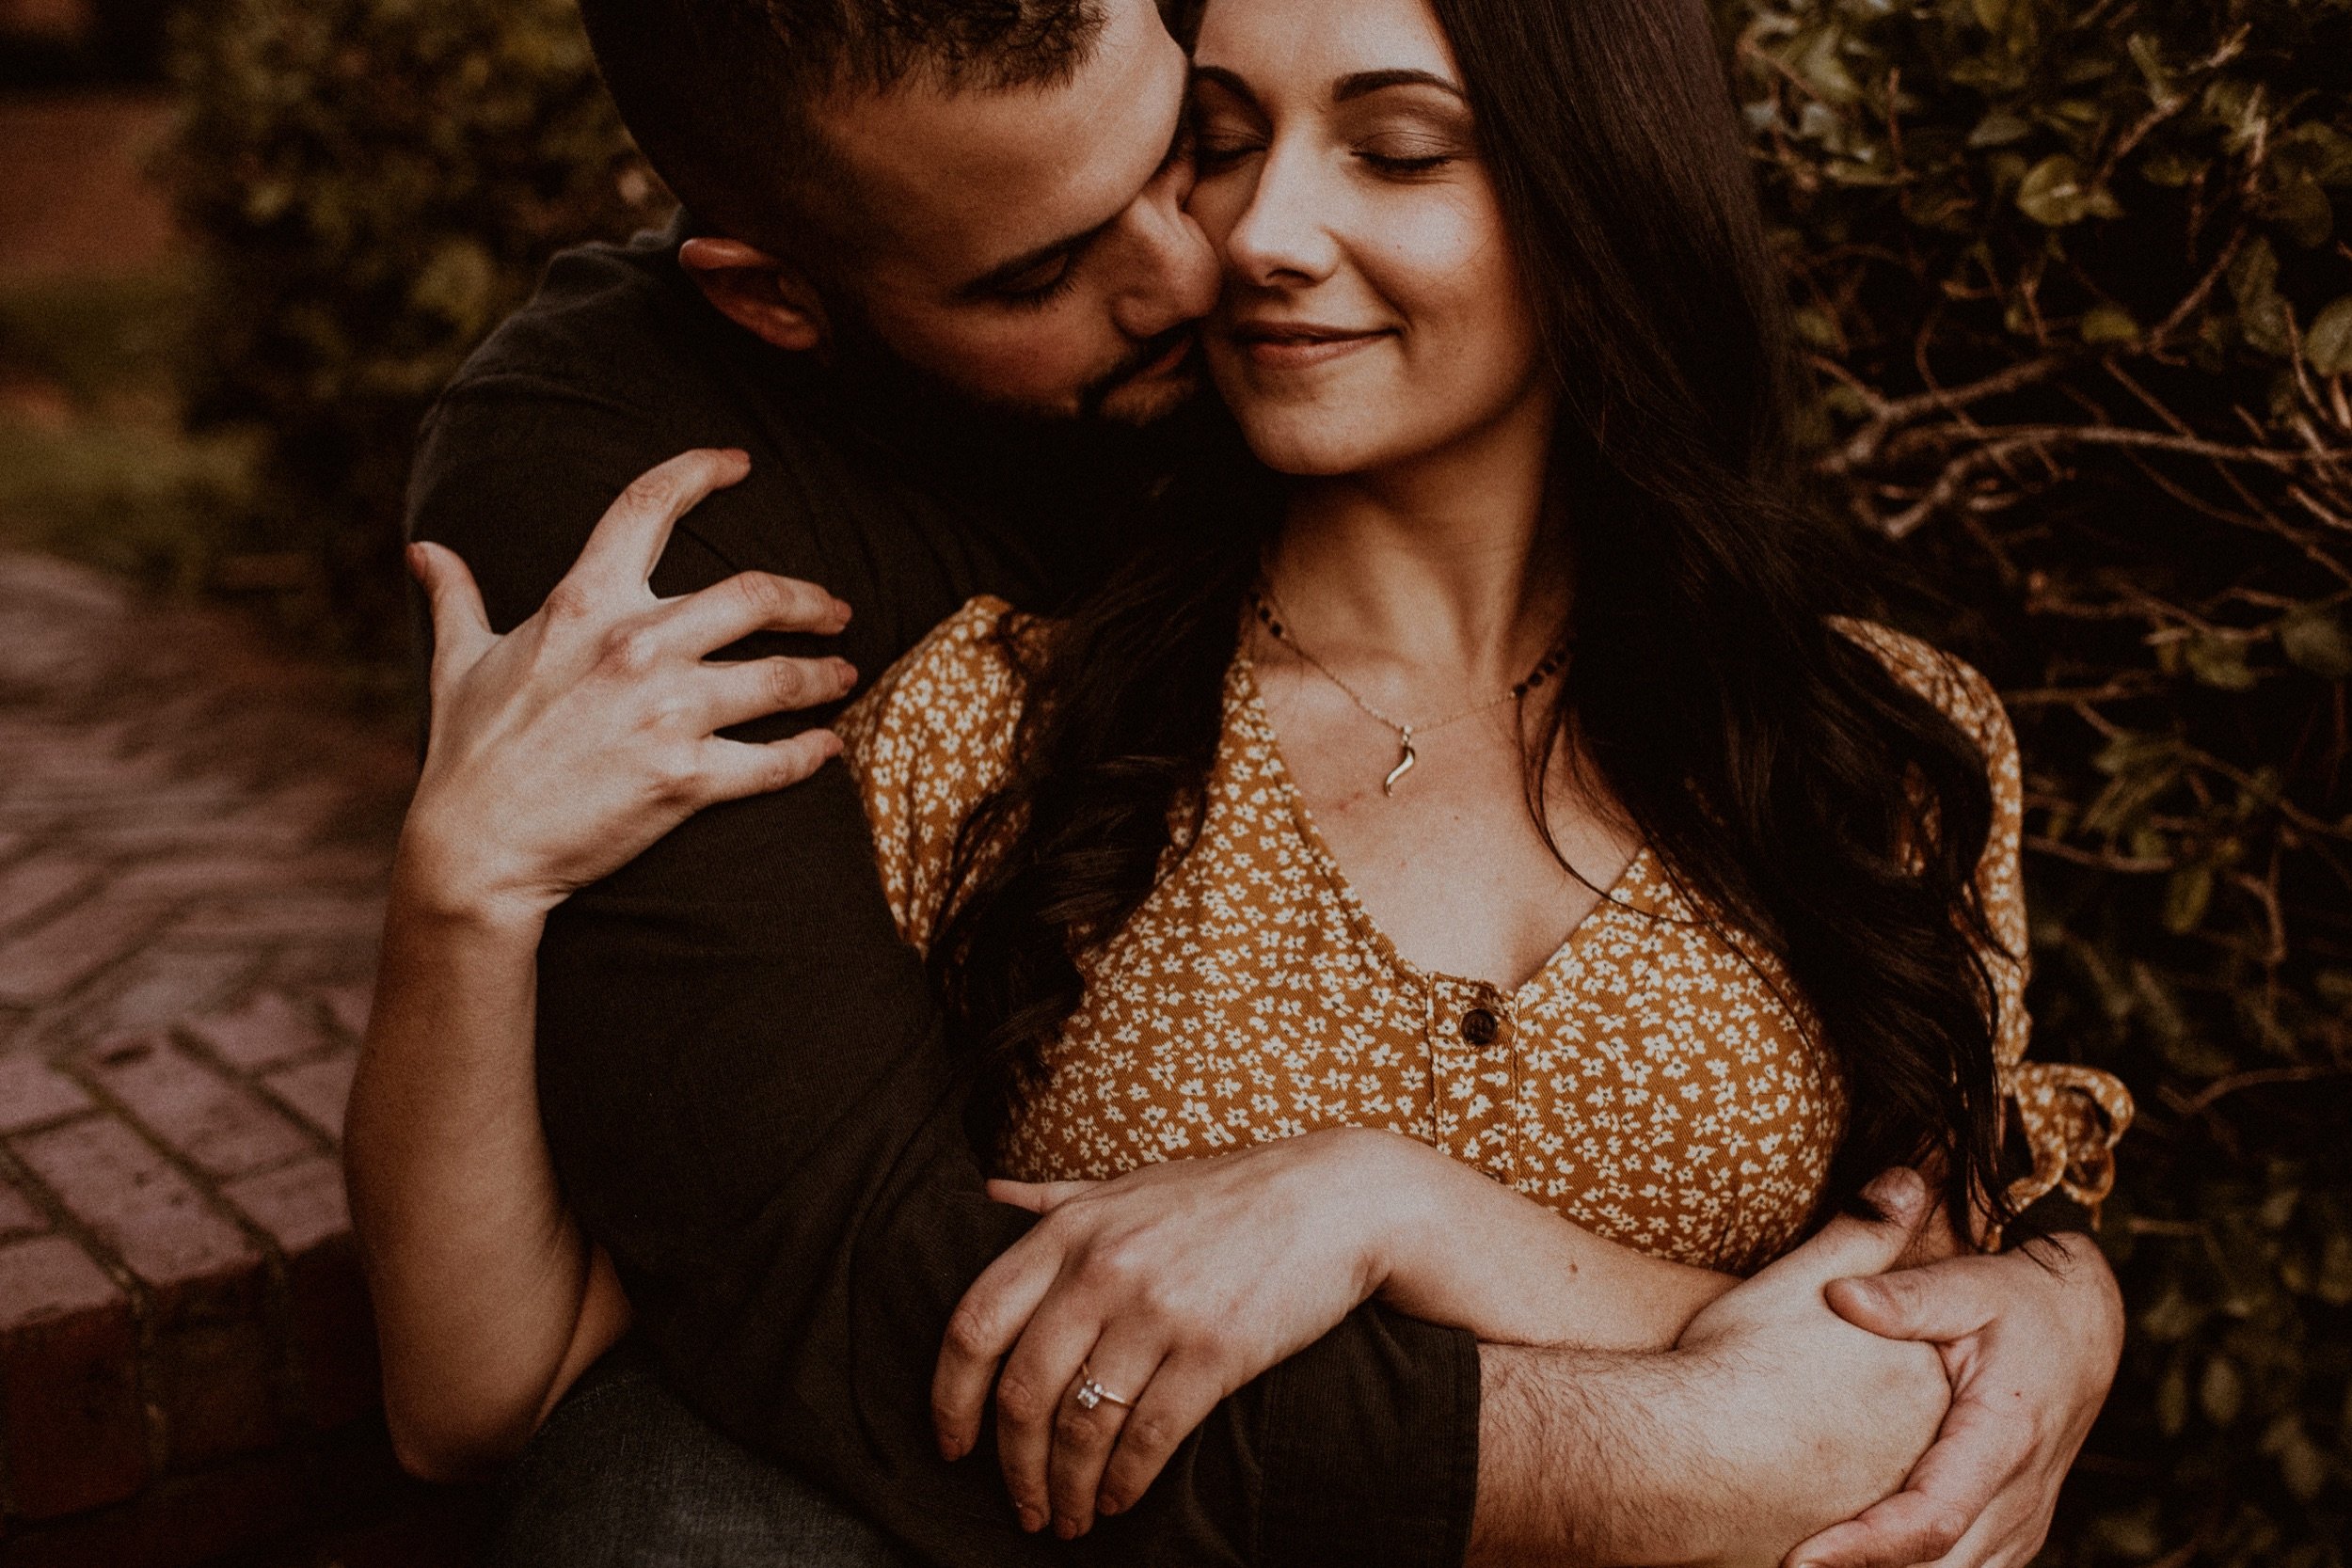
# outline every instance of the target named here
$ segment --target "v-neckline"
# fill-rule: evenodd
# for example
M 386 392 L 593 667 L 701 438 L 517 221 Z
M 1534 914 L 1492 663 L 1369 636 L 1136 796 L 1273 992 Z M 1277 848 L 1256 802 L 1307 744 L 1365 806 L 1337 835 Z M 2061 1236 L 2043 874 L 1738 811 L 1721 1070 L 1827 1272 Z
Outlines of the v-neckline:
M 1534 998 L 1555 969 L 1563 965 L 1604 915 L 1622 911 L 1651 915 L 1650 900 L 1632 896 L 1637 871 L 1645 871 L 1651 850 L 1643 842 L 1596 902 L 1567 931 L 1552 953 L 1516 987 L 1422 968 L 1406 958 L 1371 914 L 1318 828 L 1291 770 L 1255 678 L 1255 664 L 1245 647 L 1236 651 L 1230 679 L 1238 682 L 1242 718 L 1265 751 L 1272 782 L 1308 857 L 1334 893 L 1359 936 L 1391 970 L 1422 986 L 1449 983 L 1496 993 L 1514 1011 Z

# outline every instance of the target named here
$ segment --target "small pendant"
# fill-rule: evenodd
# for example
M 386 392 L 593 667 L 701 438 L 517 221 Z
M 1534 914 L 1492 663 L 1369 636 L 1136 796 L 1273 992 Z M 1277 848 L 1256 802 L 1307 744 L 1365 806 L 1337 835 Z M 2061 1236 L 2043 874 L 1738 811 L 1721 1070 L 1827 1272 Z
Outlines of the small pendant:
M 1409 728 L 1400 731 L 1401 752 L 1399 761 L 1384 779 L 1383 785 L 1384 796 L 1393 796 L 1396 785 L 1416 765 L 1417 757 L 1412 742 L 1411 732 Z

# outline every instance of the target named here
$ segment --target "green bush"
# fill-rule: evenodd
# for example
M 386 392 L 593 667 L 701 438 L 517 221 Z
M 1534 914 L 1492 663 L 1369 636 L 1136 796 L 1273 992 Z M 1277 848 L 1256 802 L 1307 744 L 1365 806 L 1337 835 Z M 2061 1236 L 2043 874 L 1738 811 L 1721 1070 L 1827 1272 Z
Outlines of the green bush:
M 635 153 L 601 88 L 569 0 L 211 0 L 183 13 L 174 68 L 188 103 L 172 170 L 184 218 L 206 242 L 214 275 L 199 414 L 268 426 L 266 529 L 281 552 L 312 562 L 334 631 L 358 653 L 392 651 L 405 633 L 396 554 L 401 499 L 416 425 L 430 399 L 494 324 L 527 296 L 552 251 L 589 237 L 617 237 L 663 216 L 669 198 Z
M 1936 581 L 1949 641 L 1983 661 L 2005 688 L 2026 753 L 2038 1051 L 2121 1072 L 2140 1105 L 2103 1232 L 2134 1308 L 2125 1369 L 2052 1548 L 2059 1560 L 2340 1565 L 2352 1522 L 2352 761 L 2345 725 L 2352 627 L 2352 8 L 2338 0 L 1724 0 L 1741 93 L 1822 390 L 1812 424 L 1829 498 Z
M 2141 1106 L 2104 1230 L 2134 1310 L 2124 1371 L 2052 1541 L 2055 1561 L 2343 1565 L 2352 1494 L 2352 6 L 2345 0 L 1717 0 L 1821 390 L 1811 422 L 1825 496 L 1940 590 L 1945 636 L 2003 683 L 2026 747 L 2038 1050 L 2120 1071 Z M 445 0 L 216 0 L 182 40 L 193 107 L 181 155 L 187 211 L 217 257 L 215 407 L 270 422 L 282 536 L 326 563 L 351 624 L 397 627 L 389 544 L 413 424 L 429 395 L 562 244 L 645 221 L 664 203 L 605 105 L 564 0 L 486 8 Z

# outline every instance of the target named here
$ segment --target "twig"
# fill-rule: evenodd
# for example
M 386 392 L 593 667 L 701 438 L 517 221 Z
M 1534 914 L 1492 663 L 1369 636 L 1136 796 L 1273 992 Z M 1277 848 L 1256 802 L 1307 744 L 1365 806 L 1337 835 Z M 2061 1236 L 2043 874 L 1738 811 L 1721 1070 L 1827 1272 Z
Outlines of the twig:
M 2249 227 L 2242 223 L 2224 245 L 2213 263 L 2172 311 L 2149 336 L 2143 351 L 2154 355 L 2204 303 L 2224 275 L 2248 237 Z
M 2246 1088 L 2276 1084 L 2323 1081 L 2352 1076 L 2352 1069 L 2336 1066 L 2312 1066 L 2255 1069 L 2218 1079 L 2191 1098 L 2168 1089 L 2160 1091 L 2169 1103 L 2184 1117 L 2201 1115 L 2223 1098 Z
M 2159 874 L 2174 870 L 2180 863 L 2174 858 L 2125 856 L 2109 851 L 2088 850 L 2042 835 L 2026 835 L 2023 842 L 2027 848 L 2081 865 L 2123 874 Z
M 1939 412 L 1955 415 L 1970 404 L 2042 383 L 2067 366 L 2068 359 L 2053 355 L 2017 363 L 1976 382 L 1957 388 L 1939 388 L 1900 399 L 1889 400 L 1871 392 L 1839 372 L 1873 406 L 1872 420 L 1851 437 L 1840 451 L 1822 464 L 1824 471 L 1842 474 L 1873 459 L 1889 432 L 1924 415 Z

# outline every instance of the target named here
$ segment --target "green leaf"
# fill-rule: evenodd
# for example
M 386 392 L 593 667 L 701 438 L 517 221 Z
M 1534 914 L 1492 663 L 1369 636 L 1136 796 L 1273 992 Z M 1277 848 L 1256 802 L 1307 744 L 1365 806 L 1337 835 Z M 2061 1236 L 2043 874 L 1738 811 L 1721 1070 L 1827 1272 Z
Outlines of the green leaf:
M 2178 1436 L 2186 1427 L 2190 1409 L 2190 1398 L 2185 1368 L 2176 1361 L 2165 1373 L 2156 1389 L 2155 1404 L 2159 1428 L 2167 1437 Z
M 2064 227 L 2079 221 L 2091 212 L 2090 194 L 2084 184 L 2084 174 L 2078 163 L 2069 154 L 2054 154 L 2034 165 L 2021 181 L 2014 200 L 2018 209 L 2034 221 L 2049 228 Z
M 2111 303 L 2104 303 L 2088 310 L 2079 322 L 2078 332 L 2085 343 L 2094 345 L 2127 344 L 2137 341 L 2141 333 L 2140 325 L 2128 309 Z
M 2277 140 L 2273 162 L 2286 167 L 2298 168 L 2324 186 L 2352 184 L 2352 137 L 2324 122 L 2312 121 L 2296 127 Z
M 2261 204 L 2262 213 L 2280 227 L 2296 245 L 2307 249 L 2326 244 L 2335 229 L 2332 206 L 2323 188 L 2311 178 L 2292 180 L 2272 192 Z
M 2328 1305 L 2338 1307 L 2352 1305 L 2352 1235 L 2339 1229 L 2329 1233 L 2323 1244 L 2319 1273 L 2313 1286 L 2313 1293 Z
M 2276 280 L 2279 269 L 2277 254 L 2265 237 L 2257 236 L 2242 249 L 2228 270 L 2226 280 L 2232 295 L 2242 310 L 2254 309 L 2276 298 Z
M 2257 684 L 2257 675 L 2248 662 L 2246 642 L 2238 639 L 2201 633 L 2187 640 L 2184 651 L 2186 666 L 2200 684 L 2221 689 L 2245 691 Z
M 2207 1307 L 2191 1300 L 2175 1286 L 2138 1314 L 2138 1328 L 2143 1336 L 2157 1343 L 2171 1343 L 2185 1339 L 2201 1326 L 2210 1315 Z
M 1842 352 L 1846 346 L 1842 336 L 1829 315 L 1817 307 L 1804 307 L 1793 313 L 1793 325 L 1800 339 L 1812 346 L 1835 352 Z
M 2328 681 L 2352 678 L 2352 633 L 2336 611 L 2317 606 L 2303 606 L 2287 615 L 2278 626 L 2280 650 L 2291 663 Z
M 2199 864 L 2178 867 L 2168 877 L 2164 900 L 2163 924 L 2173 935 L 2185 935 L 2201 926 L 2210 902 L 2214 885 L 2214 875 L 2210 866 Z
M 2314 372 L 2324 377 L 2352 373 L 2352 294 L 2345 294 L 2322 309 L 2304 335 L 2304 356 Z
M 2242 1409 L 2245 1390 L 2243 1379 L 2234 1363 L 2225 1356 L 2216 1355 L 2206 1362 L 2198 1390 L 2198 1406 L 2216 1426 L 2227 1427 L 2234 1421 Z
M 1995 108 L 1979 120 L 1966 138 L 1966 145 L 1973 150 L 2006 146 L 2024 139 L 2031 134 L 2032 126 L 2027 120 L 2007 110 Z

